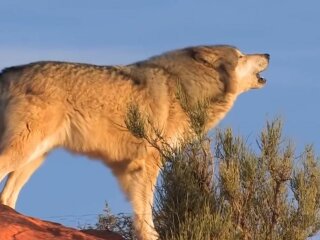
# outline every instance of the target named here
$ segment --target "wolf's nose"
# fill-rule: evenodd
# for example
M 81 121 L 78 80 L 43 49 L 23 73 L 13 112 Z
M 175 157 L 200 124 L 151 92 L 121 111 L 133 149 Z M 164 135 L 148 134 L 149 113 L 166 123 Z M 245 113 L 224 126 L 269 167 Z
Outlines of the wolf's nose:
M 270 58 L 270 54 L 267 54 L 267 53 L 263 55 L 269 60 Z

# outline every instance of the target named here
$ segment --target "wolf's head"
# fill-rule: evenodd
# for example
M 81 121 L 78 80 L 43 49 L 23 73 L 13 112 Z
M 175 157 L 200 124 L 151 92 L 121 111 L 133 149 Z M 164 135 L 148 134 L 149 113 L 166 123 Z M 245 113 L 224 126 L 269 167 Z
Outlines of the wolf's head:
M 223 96 L 228 93 L 230 93 L 236 96 L 251 89 L 255 89 L 263 87 L 266 83 L 265 79 L 259 74 L 266 69 L 269 63 L 269 54 L 262 53 L 252 54 L 245 54 L 233 46 L 225 45 L 214 45 L 212 46 L 202 46 L 190 47 L 178 50 L 171 51 L 158 56 L 153 57 L 149 60 L 137 63 L 140 66 L 155 66 L 164 69 L 173 79 L 177 79 L 183 87 L 192 102 L 197 102 L 199 98 L 208 99 Z
M 269 63 L 270 55 L 265 53 L 249 54 L 245 54 L 236 48 L 231 46 L 220 45 L 218 46 L 205 46 L 190 48 L 189 49 L 193 58 L 200 64 L 201 64 L 212 71 L 215 75 L 219 76 L 219 80 L 224 81 L 225 89 L 228 91 L 239 94 L 249 90 L 263 87 L 266 83 L 266 79 L 259 74 L 266 69 Z

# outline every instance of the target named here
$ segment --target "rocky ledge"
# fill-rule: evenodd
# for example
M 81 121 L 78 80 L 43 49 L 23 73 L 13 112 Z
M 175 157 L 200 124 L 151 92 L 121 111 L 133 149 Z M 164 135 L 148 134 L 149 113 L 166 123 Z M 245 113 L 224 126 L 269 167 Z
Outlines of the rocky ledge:
M 71 240 L 123 240 L 123 238 L 117 234 L 113 233 L 109 231 L 89 230 L 79 230 L 72 228 L 66 227 L 60 224 L 22 215 L 9 207 L 0 204 L 0 239 L 3 240 Z

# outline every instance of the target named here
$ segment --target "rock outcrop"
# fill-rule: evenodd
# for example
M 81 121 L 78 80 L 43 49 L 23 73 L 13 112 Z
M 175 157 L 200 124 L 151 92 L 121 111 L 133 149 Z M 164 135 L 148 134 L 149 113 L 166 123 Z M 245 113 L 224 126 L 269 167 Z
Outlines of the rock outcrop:
M 0 239 L 3 240 L 123 240 L 123 238 L 117 234 L 113 233 L 109 231 L 87 230 L 79 230 L 67 227 L 57 223 L 46 221 L 41 220 L 36 218 L 25 216 L 6 206 L 0 204 Z

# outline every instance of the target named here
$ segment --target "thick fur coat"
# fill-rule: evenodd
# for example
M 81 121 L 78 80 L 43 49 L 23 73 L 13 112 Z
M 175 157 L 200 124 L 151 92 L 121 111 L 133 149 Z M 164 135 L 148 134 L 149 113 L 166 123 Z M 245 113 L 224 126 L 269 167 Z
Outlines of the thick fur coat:
M 176 144 L 177 140 L 190 128 L 189 119 L 176 95 L 178 86 L 183 89 L 191 105 L 202 99 L 208 99 L 208 120 L 205 127 L 207 131 L 216 125 L 231 108 L 238 95 L 253 88 L 261 88 L 266 81 L 258 74 L 268 66 L 269 54 L 257 54 L 245 55 L 232 46 L 198 46 L 172 51 L 134 64 L 123 66 L 100 66 L 85 64 L 58 62 L 38 62 L 8 68 L 3 70 L 0 77 L 0 182 L 8 174 L 8 178 L 0 197 L 1 203 L 14 207 L 20 190 L 36 169 L 40 166 L 48 152 L 55 148 L 62 147 L 72 152 L 99 159 L 110 167 L 133 206 L 136 232 L 139 238 L 144 240 L 157 239 L 157 235 L 153 225 L 151 208 L 153 200 L 153 191 L 159 169 L 160 159 L 158 151 L 144 141 L 135 137 L 124 127 L 129 105 L 133 103 L 152 120 L 153 124 L 161 129 L 164 137 L 169 143 Z

